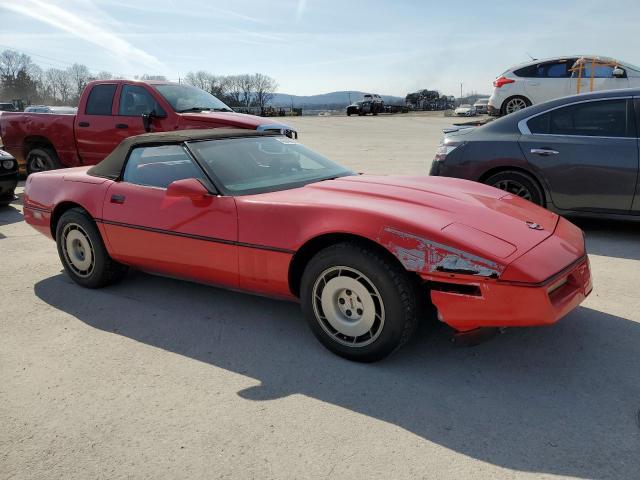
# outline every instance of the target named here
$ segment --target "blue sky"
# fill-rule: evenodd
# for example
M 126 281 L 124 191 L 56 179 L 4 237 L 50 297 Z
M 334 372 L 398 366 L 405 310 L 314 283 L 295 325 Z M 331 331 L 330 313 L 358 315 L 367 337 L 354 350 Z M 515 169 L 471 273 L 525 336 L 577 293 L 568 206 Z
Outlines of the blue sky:
M 84 63 L 94 72 L 105 70 L 129 76 L 142 73 L 161 74 L 176 80 L 190 70 L 204 69 L 218 74 L 262 72 L 276 78 L 280 92 L 305 95 L 341 90 L 360 90 L 402 96 L 419 88 L 438 89 L 445 94 L 459 94 L 461 81 L 464 91 L 491 92 L 491 81 L 509 66 L 528 60 L 527 52 L 537 58 L 578 53 L 596 53 L 640 64 L 637 36 L 640 3 L 636 0 L 527 1 L 467 1 L 369 0 L 237 0 L 231 1 L 173 0 L 0 0 L 0 49 L 13 48 L 29 54 L 43 67 L 65 67 L 74 62 Z

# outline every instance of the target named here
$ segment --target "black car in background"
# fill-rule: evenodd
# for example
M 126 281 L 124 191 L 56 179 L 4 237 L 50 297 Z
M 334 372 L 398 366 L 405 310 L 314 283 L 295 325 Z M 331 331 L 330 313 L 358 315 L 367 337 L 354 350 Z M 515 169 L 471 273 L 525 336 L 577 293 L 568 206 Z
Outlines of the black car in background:
M 430 174 L 468 179 L 488 184 L 522 197 L 561 214 L 607 217 L 640 218 L 640 166 L 638 135 L 640 120 L 640 89 L 625 89 L 570 96 L 526 108 L 477 128 L 446 129 L 444 139 L 433 161 Z
M 15 158 L 5 151 L 0 149 L 0 207 L 8 204 L 15 199 L 14 192 L 18 182 L 18 164 Z
M 0 103 L 0 111 L 16 112 L 20 110 L 12 103 Z

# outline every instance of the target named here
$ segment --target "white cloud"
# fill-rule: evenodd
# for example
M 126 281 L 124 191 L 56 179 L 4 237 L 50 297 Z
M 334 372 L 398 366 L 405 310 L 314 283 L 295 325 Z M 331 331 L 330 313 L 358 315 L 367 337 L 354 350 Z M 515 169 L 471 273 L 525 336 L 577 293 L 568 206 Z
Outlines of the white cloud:
M 79 13 L 80 8 L 73 11 L 52 3 L 39 0 L 10 0 L 0 3 L 0 7 L 21 14 L 49 25 L 99 47 L 126 63 L 141 64 L 150 69 L 157 70 L 166 70 L 164 64 L 154 56 L 134 46 L 116 33 L 105 28 L 105 24 L 113 25 L 112 21 L 107 22 L 103 17 L 104 13 L 95 8 L 89 13 Z M 85 6 L 93 7 L 92 2 L 83 2 Z

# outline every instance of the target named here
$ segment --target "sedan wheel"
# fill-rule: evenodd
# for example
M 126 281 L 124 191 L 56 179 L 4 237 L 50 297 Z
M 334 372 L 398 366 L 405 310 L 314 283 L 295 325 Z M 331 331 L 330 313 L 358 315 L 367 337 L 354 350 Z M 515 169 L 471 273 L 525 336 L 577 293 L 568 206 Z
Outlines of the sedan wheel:
M 324 346 L 333 352 L 348 359 L 365 362 L 380 360 L 395 351 L 410 338 L 417 324 L 418 315 L 422 308 L 422 295 L 429 295 L 425 292 L 420 292 L 404 268 L 389 255 L 356 243 L 346 242 L 330 246 L 319 252 L 310 260 L 305 269 L 301 281 L 300 298 L 303 311 L 313 333 Z
M 491 176 L 484 181 L 486 184 L 505 191 L 541 206 L 544 206 L 544 195 L 542 191 L 535 180 L 526 173 L 518 171 L 504 171 Z

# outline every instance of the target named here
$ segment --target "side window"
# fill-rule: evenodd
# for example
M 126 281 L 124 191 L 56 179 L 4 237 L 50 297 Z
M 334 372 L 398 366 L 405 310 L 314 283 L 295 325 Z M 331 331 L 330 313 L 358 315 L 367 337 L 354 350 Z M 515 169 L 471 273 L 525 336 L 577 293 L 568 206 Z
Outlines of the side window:
M 516 76 L 528 78 L 535 77 L 537 76 L 538 65 L 528 65 L 530 66 L 523 67 L 519 69 L 514 71 L 514 73 Z
M 581 77 L 584 78 L 591 78 L 593 71 L 593 78 L 613 78 L 613 73 L 614 67 L 606 65 L 598 65 L 600 64 L 592 65 L 591 61 L 586 61 L 584 64 Z M 579 77 L 580 73 L 579 70 L 579 66 L 575 66 L 572 75 L 575 78 Z
M 116 84 L 99 84 L 92 88 L 88 98 L 85 113 L 88 115 L 101 115 L 110 116 L 112 113 L 112 104 L 116 88 Z
M 124 85 L 121 91 L 119 105 L 118 115 L 123 116 L 139 116 L 144 113 L 149 113 L 154 110 L 157 115 L 164 116 L 165 112 L 158 103 L 147 90 L 143 87 L 135 85 Z
M 550 113 L 547 113 L 534 117 L 527 122 L 527 126 L 532 134 L 549 134 L 549 125 Z
M 549 133 L 560 135 L 599 136 L 618 137 L 636 136 L 633 132 L 635 126 L 632 122 L 632 118 L 628 113 L 626 98 L 617 100 L 593 101 L 565 107 L 550 112 Z
M 546 77 L 551 78 L 565 78 L 569 76 L 566 61 L 561 63 L 557 63 L 547 64 L 546 69 Z
M 205 179 L 201 170 L 193 161 L 181 145 L 161 145 L 163 146 L 139 147 L 131 151 L 126 164 L 123 176 L 123 181 L 140 185 L 165 188 L 173 181 L 190 178 Z

